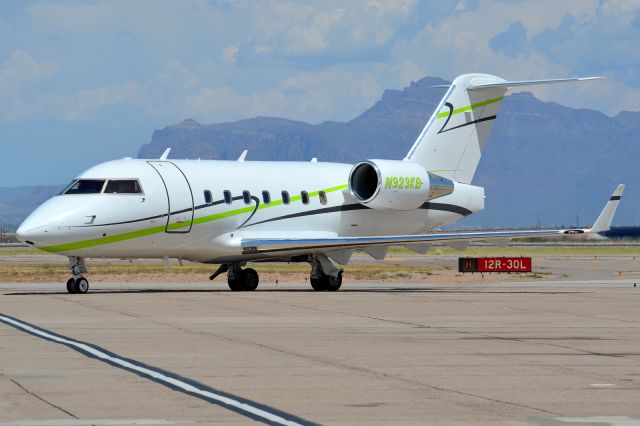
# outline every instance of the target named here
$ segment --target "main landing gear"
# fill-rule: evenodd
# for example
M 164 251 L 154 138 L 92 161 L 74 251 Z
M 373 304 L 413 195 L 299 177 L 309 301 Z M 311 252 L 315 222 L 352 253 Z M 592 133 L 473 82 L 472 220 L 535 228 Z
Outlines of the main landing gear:
M 290 260 L 294 262 L 307 262 L 311 264 L 310 282 L 312 287 L 315 291 L 336 291 L 340 289 L 342 282 L 343 270 L 336 268 L 326 255 L 321 253 L 312 255 L 298 257 Z M 250 268 L 241 269 L 247 262 L 233 262 L 235 263 L 223 264 L 209 277 L 212 281 L 218 276 L 226 272 L 229 288 L 233 291 L 253 291 L 258 287 L 259 281 L 258 273 L 254 269 Z
M 241 269 L 241 263 L 234 263 L 221 265 L 215 273 L 210 276 L 211 281 L 219 275 L 227 271 L 227 277 L 229 288 L 233 291 L 253 291 L 258 287 L 259 281 L 259 275 L 254 269 L 250 268 Z
M 67 291 L 71 294 L 85 293 L 89 290 L 89 285 L 88 281 L 82 274 L 87 272 L 86 264 L 84 258 L 71 256 L 69 259 L 69 265 L 72 275 L 67 282 Z
M 343 271 L 336 268 L 324 254 L 309 255 L 309 263 L 311 264 L 312 268 L 310 275 L 310 281 L 312 288 L 316 291 L 337 291 L 341 287 Z

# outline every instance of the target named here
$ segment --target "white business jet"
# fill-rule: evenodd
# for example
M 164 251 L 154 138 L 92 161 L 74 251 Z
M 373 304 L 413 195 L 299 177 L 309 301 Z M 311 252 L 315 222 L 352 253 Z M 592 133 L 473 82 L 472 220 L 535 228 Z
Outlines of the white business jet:
M 67 283 L 69 293 L 84 293 L 89 289 L 84 258 L 174 258 L 221 265 L 210 278 L 226 272 L 231 290 L 255 290 L 260 279 L 253 268 L 243 268 L 247 262 L 285 261 L 311 263 L 310 282 L 314 290 L 336 291 L 342 284 L 342 271 L 334 264 L 347 264 L 353 250 L 362 250 L 376 259 L 384 259 L 389 246 L 400 245 L 425 254 L 433 242 L 443 242 L 457 248 L 465 248 L 471 240 L 507 240 L 520 237 L 555 236 L 603 232 L 609 228 L 624 186 L 619 185 L 593 226 L 586 229 L 564 229 L 461 232 L 433 232 L 436 228 L 482 210 L 484 206 L 484 188 L 472 185 L 472 179 L 505 93 L 511 87 L 594 79 L 584 78 L 508 82 L 492 75 L 466 74 L 454 80 L 421 133 L 403 160 L 374 159 L 354 164 L 298 162 L 245 161 L 246 152 L 236 161 L 168 160 L 168 149 L 160 159 L 124 159 L 100 164 L 82 173 L 61 192 L 38 207 L 16 231 L 21 241 L 43 250 L 68 256 L 72 276 Z

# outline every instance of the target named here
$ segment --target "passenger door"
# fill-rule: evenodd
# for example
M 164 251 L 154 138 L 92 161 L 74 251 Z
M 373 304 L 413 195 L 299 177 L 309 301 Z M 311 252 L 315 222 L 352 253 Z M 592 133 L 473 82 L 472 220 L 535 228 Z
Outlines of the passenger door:
M 194 200 L 190 185 L 186 176 L 180 168 L 172 162 L 166 161 L 148 161 L 148 164 L 156 170 L 163 182 L 166 191 L 168 203 L 168 212 L 165 232 L 170 233 L 189 233 L 192 227 L 194 215 Z

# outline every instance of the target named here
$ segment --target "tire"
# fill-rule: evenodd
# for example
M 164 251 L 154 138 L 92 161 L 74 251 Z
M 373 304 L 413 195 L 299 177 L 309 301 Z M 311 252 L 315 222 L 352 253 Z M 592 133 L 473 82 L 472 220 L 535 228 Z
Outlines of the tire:
M 75 287 L 75 279 L 72 277 L 67 281 L 66 286 L 67 290 L 69 294 L 73 294 L 77 293 L 77 287 Z
M 310 280 L 311 285 L 314 291 L 327 291 L 326 276 L 320 276 L 322 277 L 317 277 L 315 278 L 311 277 Z
M 234 278 L 235 279 L 228 278 L 228 284 L 229 288 L 233 291 L 240 291 L 244 290 L 244 287 L 242 279 Z
M 86 294 L 89 289 L 89 285 L 88 280 L 87 280 L 83 277 L 76 279 L 75 282 L 74 287 L 76 291 L 76 293 L 84 294 L 85 292 Z
M 325 284 L 327 291 L 336 291 L 340 289 L 342 282 L 342 276 L 343 272 L 339 270 L 338 276 L 336 277 L 329 275 L 325 276 Z
M 259 275 L 253 268 L 247 268 L 242 271 L 242 276 L 241 274 L 244 290 L 249 291 L 254 291 L 258 287 L 259 281 Z

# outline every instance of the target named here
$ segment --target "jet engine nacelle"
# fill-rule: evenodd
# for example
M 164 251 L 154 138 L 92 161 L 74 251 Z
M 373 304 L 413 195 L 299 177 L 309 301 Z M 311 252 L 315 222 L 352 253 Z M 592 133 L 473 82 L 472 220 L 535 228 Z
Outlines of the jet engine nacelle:
M 410 210 L 418 208 L 426 201 L 452 193 L 454 189 L 454 184 L 451 180 L 429 173 L 419 164 L 407 161 L 387 160 L 368 160 L 354 165 L 349 175 L 348 185 L 352 196 L 360 203 L 374 209 L 387 210 Z

